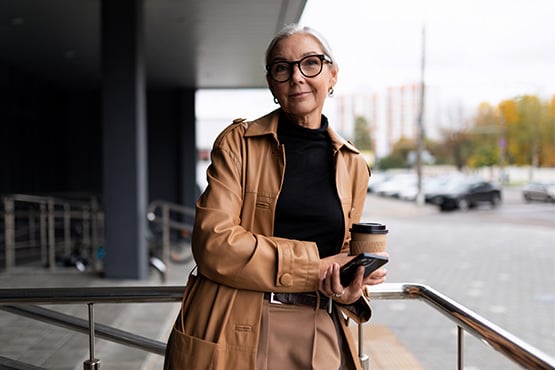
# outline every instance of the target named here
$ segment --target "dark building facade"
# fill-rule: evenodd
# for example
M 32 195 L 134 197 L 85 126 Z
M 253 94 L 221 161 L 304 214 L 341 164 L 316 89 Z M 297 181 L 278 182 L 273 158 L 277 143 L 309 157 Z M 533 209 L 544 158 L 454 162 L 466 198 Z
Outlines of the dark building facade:
M 196 184 L 195 93 L 198 88 L 226 88 L 259 87 L 265 85 L 259 59 L 251 60 L 250 55 L 262 56 L 266 44 L 283 24 L 298 21 L 306 1 L 280 1 L 263 4 L 253 0 L 241 2 L 242 10 L 226 1 L 180 2 L 160 0 L 83 1 L 53 1 L 24 0 L 1 2 L 0 9 L 8 21 L 0 29 L 0 193 L 74 195 L 95 194 L 104 210 L 106 254 L 104 270 L 107 277 L 144 279 L 147 275 L 146 216 L 149 201 L 159 199 L 192 207 L 198 195 Z M 246 22 L 256 15 L 259 22 Z

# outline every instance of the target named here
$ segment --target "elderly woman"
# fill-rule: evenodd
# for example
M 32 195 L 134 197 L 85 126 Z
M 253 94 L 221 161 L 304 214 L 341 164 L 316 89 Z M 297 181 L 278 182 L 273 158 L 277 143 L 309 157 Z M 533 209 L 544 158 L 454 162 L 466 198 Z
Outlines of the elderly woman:
M 207 171 L 208 187 L 197 203 L 192 247 L 199 272 L 189 277 L 180 312 L 169 339 L 164 369 L 280 369 L 355 369 L 360 367 L 353 340 L 347 327 L 346 315 L 360 322 L 369 319 L 371 312 L 362 287 L 383 282 L 387 273 L 382 267 L 364 279 L 362 266 L 349 286 L 341 286 L 338 269 L 352 258 L 348 253 L 350 237 L 349 227 L 360 220 L 366 195 L 369 170 L 356 148 L 332 130 L 322 112 L 325 99 L 332 94 L 338 77 L 338 66 L 328 45 L 320 35 L 310 28 L 289 25 L 276 35 L 266 51 L 266 76 L 269 88 L 280 108 L 252 122 L 238 119 L 217 137 L 211 153 L 211 164 Z

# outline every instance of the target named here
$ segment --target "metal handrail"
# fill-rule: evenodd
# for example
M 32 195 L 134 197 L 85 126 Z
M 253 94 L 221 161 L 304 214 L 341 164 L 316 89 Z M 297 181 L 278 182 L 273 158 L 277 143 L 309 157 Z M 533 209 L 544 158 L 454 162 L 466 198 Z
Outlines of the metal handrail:
M 56 311 L 33 305 L 6 305 L 0 307 L 1 310 L 43 322 L 62 327 L 84 334 L 90 334 L 90 326 L 87 320 L 79 318 Z M 160 355 L 164 354 L 166 345 L 165 343 L 145 337 L 106 325 L 95 323 L 94 328 L 94 333 L 96 337 L 100 338 L 131 347 L 136 348 Z
M 494 349 L 517 364 L 525 368 L 536 369 L 555 369 L 555 359 L 494 324 L 452 299 L 425 285 L 412 283 L 387 283 L 367 288 L 373 299 L 390 300 L 402 299 L 411 299 L 422 300 L 438 311 L 445 315 L 457 325 L 459 330 L 458 341 L 458 369 L 463 370 L 463 356 L 462 349 L 463 329 L 475 337 L 487 343 Z M 168 302 L 175 302 L 180 301 L 184 290 L 183 286 L 150 286 L 146 287 L 105 287 L 83 288 L 42 288 L 20 289 L 0 289 L 0 309 L 9 305 L 34 304 L 64 304 L 87 303 L 90 308 L 93 303 Z M 142 349 L 152 351 L 147 345 L 141 345 L 140 339 L 135 346 Z M 97 330 L 91 330 L 92 341 Z M 88 322 L 91 327 L 91 314 Z M 160 347 L 155 353 L 161 353 Z M 95 355 L 91 353 L 91 360 Z
M 180 218 L 187 217 L 194 218 L 195 214 L 195 210 L 193 208 L 161 200 L 153 200 L 148 207 L 147 218 L 148 220 L 162 225 L 162 260 L 167 266 L 170 261 L 170 231 L 173 230 L 192 232 L 193 225 L 189 223 L 177 221 L 171 219 L 171 213 L 177 213 Z
M 461 304 L 425 285 L 412 283 L 396 284 L 390 283 L 369 287 L 372 299 L 417 299 L 425 302 L 457 324 L 459 330 L 458 335 L 458 369 L 463 369 L 462 330 L 465 330 L 477 338 L 488 344 L 494 349 L 524 368 L 531 369 L 555 369 L 555 359 L 479 315 Z
M 3 210 L 1 215 L 4 220 L 4 247 L 5 271 L 11 271 L 16 265 L 16 248 L 27 245 L 35 246 L 37 242 L 40 247 L 41 262 L 48 264 L 50 270 L 54 270 L 56 263 L 56 249 L 59 243 L 56 239 L 56 229 L 60 226 L 63 230 L 63 238 L 62 242 L 65 255 L 70 255 L 72 243 L 70 227 L 72 220 L 80 220 L 83 230 L 82 244 L 86 247 L 98 247 L 101 238 L 100 231 L 103 214 L 99 207 L 96 197 L 92 196 L 90 200 L 63 199 L 58 197 L 21 194 L 7 194 L 2 196 Z M 28 218 L 31 225 L 27 233 L 30 239 L 29 241 L 16 241 L 16 220 L 20 218 Z M 21 203 L 28 205 L 29 209 L 24 212 L 17 209 L 15 205 Z M 36 240 L 34 231 L 40 231 L 40 240 Z M 36 229 L 36 218 L 40 226 Z M 91 254 L 96 258 L 96 250 Z

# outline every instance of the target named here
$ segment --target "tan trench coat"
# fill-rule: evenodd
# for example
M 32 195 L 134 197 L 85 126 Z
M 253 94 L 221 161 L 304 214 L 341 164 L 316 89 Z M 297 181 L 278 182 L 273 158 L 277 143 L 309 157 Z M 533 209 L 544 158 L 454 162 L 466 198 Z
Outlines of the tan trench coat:
M 305 292 L 318 290 L 319 277 L 319 255 L 316 243 L 273 237 L 274 210 L 281 186 L 285 167 L 285 153 L 277 138 L 278 110 L 252 122 L 237 119 L 216 138 L 211 155 L 212 164 L 207 171 L 208 187 L 197 203 L 192 245 L 194 257 L 198 265 L 198 276 L 188 282 L 182 309 L 183 324 L 179 317 L 170 337 L 165 369 L 254 369 L 264 292 Z M 366 195 L 369 173 L 368 166 L 355 148 L 329 128 L 334 154 L 337 190 L 343 210 L 345 225 L 345 235 L 343 251 L 347 251 L 350 238 L 349 227 L 360 219 Z M 358 357 L 346 321 L 342 319 L 352 361 L 349 368 L 359 368 Z M 370 311 L 366 300 L 363 309 Z M 370 317 L 369 312 L 365 312 L 365 321 Z

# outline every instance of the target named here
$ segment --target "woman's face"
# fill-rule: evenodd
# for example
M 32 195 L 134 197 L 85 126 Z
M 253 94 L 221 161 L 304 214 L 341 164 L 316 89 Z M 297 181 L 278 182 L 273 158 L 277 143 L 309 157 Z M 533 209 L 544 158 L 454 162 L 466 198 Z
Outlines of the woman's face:
M 293 65 L 291 79 L 285 82 L 277 82 L 267 75 L 267 79 L 271 92 L 278 100 L 283 110 L 304 126 L 319 128 L 322 109 L 329 89 L 335 85 L 337 76 L 337 69 L 332 67 L 329 63 L 324 63 L 321 73 L 315 77 L 309 78 L 302 75 L 297 65 Z M 305 34 L 295 34 L 279 41 L 271 52 L 269 62 L 284 61 L 297 61 L 306 56 L 324 54 L 320 45 L 312 36 Z

